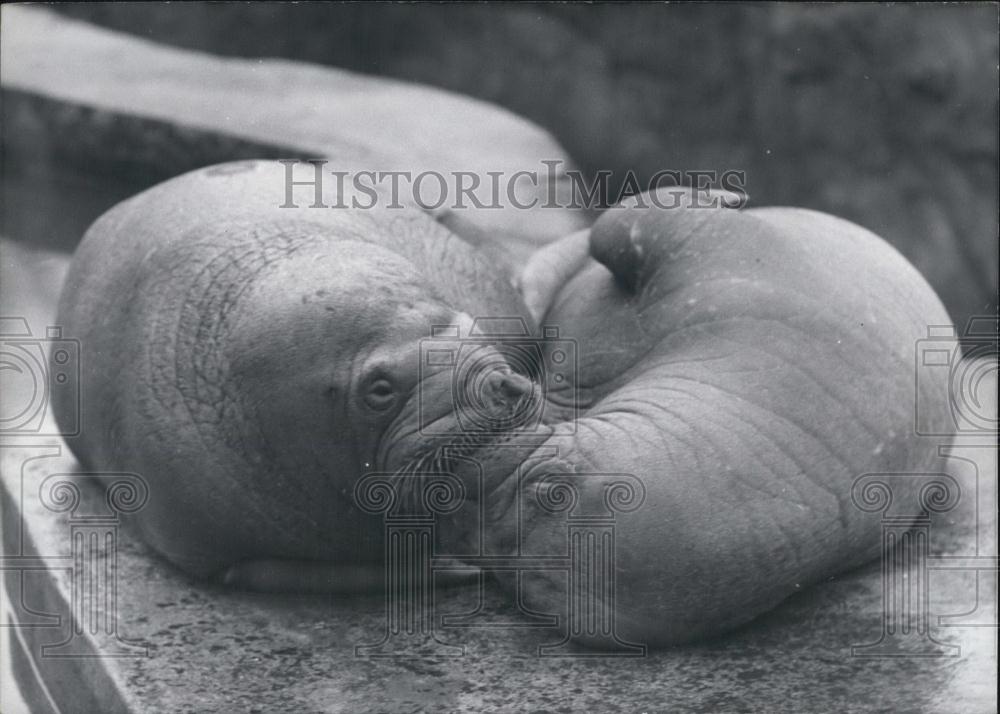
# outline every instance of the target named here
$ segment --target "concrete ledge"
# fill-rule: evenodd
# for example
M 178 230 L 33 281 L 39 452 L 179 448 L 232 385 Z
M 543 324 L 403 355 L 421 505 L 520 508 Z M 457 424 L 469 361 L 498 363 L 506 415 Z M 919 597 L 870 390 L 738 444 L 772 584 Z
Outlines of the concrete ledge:
M 811 589 L 729 638 L 699 646 L 652 653 L 642 659 L 603 657 L 538 658 L 538 645 L 561 640 L 560 628 L 438 628 L 440 641 L 465 648 L 464 657 L 356 658 L 354 646 L 378 642 L 386 624 L 382 595 L 334 601 L 326 597 L 268 596 L 228 591 L 191 582 L 150 554 L 125 525 L 118 532 L 116 635 L 133 646 L 132 656 L 119 656 L 106 633 L 78 635 L 95 656 L 57 657 L 43 655 L 43 647 L 68 640 L 72 628 L 73 572 L 68 515 L 54 513 L 38 500 L 38 486 L 53 473 L 73 473 L 74 463 L 57 441 L 49 444 L 2 448 L 5 605 L 15 618 L 15 669 L 25 695 L 42 704 L 50 697 L 63 712 L 122 711 L 279 711 L 328 712 L 443 710 L 663 711 L 670 710 L 842 711 L 855 710 L 985 711 L 995 695 L 995 573 L 936 572 L 930 577 L 931 636 L 955 648 L 945 657 L 898 656 L 872 659 L 852 656 L 851 647 L 876 641 L 882 631 L 881 572 L 878 564 Z M 942 523 L 932 531 L 932 548 L 945 543 L 948 554 L 976 555 L 967 525 Z M 436 615 L 470 612 L 477 607 L 476 587 L 439 591 Z M 489 587 L 485 615 L 496 620 L 518 615 Z M 82 508 L 98 508 L 104 494 L 81 478 Z M 937 618 L 963 615 L 964 626 L 940 627 Z M 966 484 L 973 472 L 956 461 L 955 478 Z M 104 565 L 115 555 L 102 550 L 95 562 Z M 95 622 L 112 611 L 100 602 Z M 36 570 L 41 557 L 48 570 Z
M 563 149 L 542 129 L 498 106 L 430 87 L 296 62 L 272 59 L 238 60 L 179 50 L 64 18 L 42 9 L 7 5 L 3 11 L 2 54 L 4 101 L 4 148 L 17 168 L 54 173 L 76 166 L 135 178 L 135 191 L 186 170 L 226 160 L 273 157 L 330 160 L 329 170 L 352 172 L 433 171 L 448 176 L 464 171 L 484 178 L 475 194 L 483 204 L 501 203 L 501 210 L 475 209 L 467 197 L 464 208 L 453 208 L 457 191 L 451 187 L 449 201 L 434 214 L 456 213 L 521 261 L 535 247 L 585 226 L 585 215 L 567 210 L 518 208 L 503 189 L 497 201 L 485 179 L 487 172 L 502 172 L 505 181 L 521 171 L 538 172 L 538 183 L 517 180 L 516 202 L 541 206 L 554 195 L 568 199 L 569 181 L 564 172 L 573 165 Z M 544 160 L 563 162 L 551 175 Z M 412 191 L 406 191 L 400 202 L 413 204 Z M 428 190 L 424 199 L 433 205 L 438 195 Z

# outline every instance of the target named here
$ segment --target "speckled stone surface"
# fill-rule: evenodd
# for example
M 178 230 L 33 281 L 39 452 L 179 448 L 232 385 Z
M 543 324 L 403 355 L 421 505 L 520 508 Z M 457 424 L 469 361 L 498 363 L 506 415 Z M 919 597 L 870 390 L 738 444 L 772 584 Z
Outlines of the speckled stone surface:
M 974 572 L 933 571 L 930 579 L 932 636 L 958 648 L 950 658 L 863 658 L 851 656 L 851 647 L 877 640 L 881 631 L 881 578 L 878 564 L 801 593 L 773 612 L 724 639 L 702 645 L 649 653 L 645 658 L 538 658 L 537 645 L 560 640 L 558 628 L 439 630 L 440 640 L 465 647 L 464 657 L 356 658 L 353 647 L 379 641 L 385 623 L 381 595 L 340 600 L 317 596 L 270 596 L 233 592 L 189 581 L 152 556 L 126 527 L 119 535 L 119 636 L 148 646 L 148 657 L 92 660 L 115 686 L 96 691 L 104 674 L 81 674 L 79 660 L 39 657 L 39 646 L 66 639 L 67 627 L 22 628 L 19 634 L 52 692 L 73 712 L 75 702 L 101 702 L 102 710 L 202 712 L 521 711 L 889 711 L 984 712 L 994 708 L 996 631 L 993 627 L 938 627 L 938 617 L 973 612 L 964 622 L 995 623 L 995 575 L 980 574 L 978 596 Z M 71 472 L 73 464 L 58 446 L 3 450 L 4 553 L 67 555 L 69 524 L 33 498 L 39 483 L 50 473 Z M 8 597 L 18 599 L 21 577 L 25 586 L 22 604 L 36 611 L 65 615 L 71 596 L 69 570 L 55 568 L 43 573 L 5 572 Z M 932 551 L 974 555 L 965 512 L 951 522 L 934 524 Z M 470 586 L 440 591 L 437 615 L 474 610 L 477 590 Z M 498 616 L 516 614 L 489 589 L 486 612 Z M 102 498 L 97 488 L 87 487 L 84 500 Z M 24 543 L 17 543 L 22 515 Z

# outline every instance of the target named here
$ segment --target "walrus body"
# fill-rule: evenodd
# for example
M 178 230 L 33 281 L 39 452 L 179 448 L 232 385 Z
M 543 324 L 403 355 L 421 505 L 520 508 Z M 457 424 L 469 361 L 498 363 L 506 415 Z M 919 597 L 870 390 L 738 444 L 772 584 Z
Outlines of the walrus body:
M 480 439 L 466 455 L 484 474 L 485 540 L 491 553 L 552 555 L 566 550 L 565 516 L 539 506 L 540 486 L 550 474 L 629 474 L 643 483 L 645 502 L 616 520 L 617 632 L 630 641 L 662 646 L 716 633 L 751 619 L 802 587 L 874 556 L 881 546 L 878 518 L 851 506 L 852 483 L 865 472 L 932 471 L 937 444 L 913 436 L 913 349 L 928 324 L 948 323 L 934 293 L 902 257 L 876 237 L 842 220 L 796 209 L 731 210 L 684 205 L 671 210 L 631 206 L 609 210 L 590 230 L 549 247 L 525 272 L 532 310 L 576 345 L 579 366 L 561 392 L 549 394 L 506 367 L 485 380 L 498 416 L 531 399 L 545 399 L 546 411 L 536 427 Z M 421 435 L 415 394 L 437 396 L 442 431 L 459 430 L 444 372 L 419 379 L 419 342 L 437 324 L 468 326 L 474 316 L 517 316 L 534 326 L 522 298 L 493 264 L 428 217 L 411 211 L 280 210 L 282 183 L 274 166 L 260 163 L 219 166 L 174 179 L 113 209 L 92 227 L 79 250 L 61 300 L 60 319 L 68 336 L 82 340 L 84 435 L 72 447 L 90 469 L 132 470 L 149 480 L 151 493 L 140 524 L 152 546 L 189 572 L 205 576 L 253 559 L 323 560 L 344 568 L 380 561 L 381 522 L 352 503 L 355 484 L 366 471 L 408 472 L 441 465 Z M 539 610 L 565 607 L 564 574 L 539 572 L 523 578 L 524 597 Z M 939 424 L 947 418 L 947 385 L 923 383 L 920 403 Z M 604 481 L 580 477 L 581 501 L 601 501 Z M 538 266 L 554 260 L 568 266 L 551 285 Z
M 75 256 L 61 298 L 59 321 L 81 344 L 83 357 L 81 402 L 85 429 L 71 446 L 88 470 L 130 470 L 148 480 L 151 498 L 138 523 L 151 546 L 196 576 L 213 574 L 234 563 L 255 557 L 318 559 L 347 563 L 371 562 L 381 555 L 380 522 L 353 507 L 353 485 L 359 475 L 405 459 L 417 430 L 396 429 L 391 449 L 378 440 L 417 387 L 419 341 L 433 324 L 470 323 L 470 315 L 495 311 L 529 317 L 508 280 L 469 246 L 420 212 L 407 210 L 284 209 L 284 167 L 273 162 L 243 162 L 193 172 L 148 190 L 108 212 L 89 230 Z
M 579 391 L 592 401 L 571 429 L 558 428 L 547 444 L 558 447 L 570 471 L 635 474 L 646 487 L 642 508 L 616 518 L 618 596 L 615 602 L 619 633 L 635 642 L 671 644 L 719 633 L 750 620 L 806 586 L 877 557 L 882 547 L 880 514 L 862 511 L 854 483 L 866 474 L 897 474 L 892 499 L 900 515 L 931 507 L 917 494 L 923 482 L 905 475 L 943 472 L 938 440 L 915 434 L 915 408 L 935 426 L 934 433 L 947 433 L 949 400 L 946 374 L 915 384 L 915 347 L 933 325 L 949 325 L 949 318 L 933 290 L 896 250 L 870 232 L 833 216 L 798 208 L 733 209 L 697 199 L 663 210 L 644 197 L 603 213 L 585 237 L 574 235 L 539 251 L 538 263 L 558 261 L 578 268 L 555 286 L 543 323 L 557 323 L 580 344 Z M 520 552 L 538 552 L 558 542 L 563 524 L 526 498 Z M 528 604 L 546 610 L 565 588 L 558 573 L 541 572 L 524 582 Z M 550 292 L 536 280 L 533 297 Z

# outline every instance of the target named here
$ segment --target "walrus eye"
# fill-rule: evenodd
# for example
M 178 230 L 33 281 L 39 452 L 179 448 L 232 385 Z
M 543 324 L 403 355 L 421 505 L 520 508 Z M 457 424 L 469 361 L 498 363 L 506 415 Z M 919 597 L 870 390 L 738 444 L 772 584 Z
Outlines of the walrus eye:
M 377 378 L 370 382 L 364 394 L 364 400 L 367 405 L 374 410 L 383 411 L 391 407 L 395 404 L 397 395 L 392 383 L 388 379 L 382 378 Z

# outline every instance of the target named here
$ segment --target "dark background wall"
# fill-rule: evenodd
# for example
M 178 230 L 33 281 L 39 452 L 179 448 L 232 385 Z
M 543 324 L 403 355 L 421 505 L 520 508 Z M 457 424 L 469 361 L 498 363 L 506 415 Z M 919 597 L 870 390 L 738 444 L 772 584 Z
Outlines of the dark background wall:
M 611 170 L 620 179 L 630 168 L 646 179 L 658 170 L 744 170 L 751 205 L 794 204 L 829 211 L 861 223 L 892 241 L 932 282 L 958 323 L 975 314 L 994 314 L 997 308 L 998 70 L 998 5 L 987 5 L 615 5 L 177 4 L 92 4 L 54 6 L 65 14 L 166 43 L 214 53 L 249 57 L 279 56 L 427 83 L 492 101 L 530 118 L 551 131 L 586 171 Z

